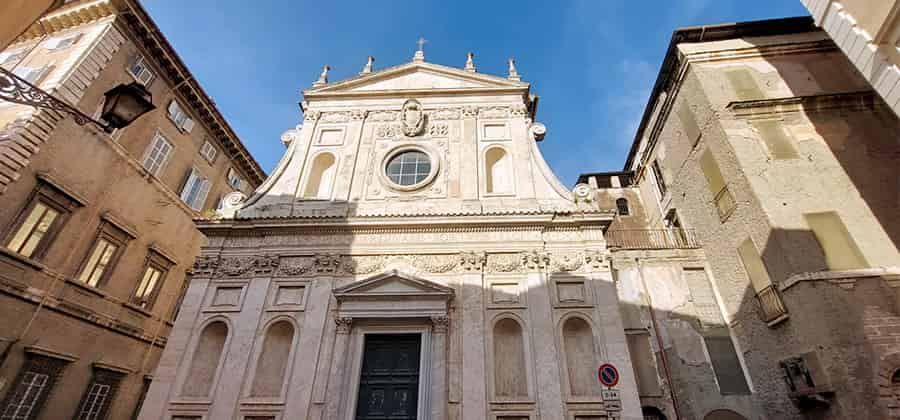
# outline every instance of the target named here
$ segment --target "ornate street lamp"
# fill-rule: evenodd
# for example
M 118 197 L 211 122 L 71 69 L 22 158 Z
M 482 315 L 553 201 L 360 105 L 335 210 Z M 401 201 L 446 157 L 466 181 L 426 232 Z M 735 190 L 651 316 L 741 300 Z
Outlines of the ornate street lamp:
M 91 122 L 107 132 L 125 127 L 139 117 L 155 108 L 152 102 L 152 97 L 145 87 L 135 82 L 127 85 L 122 84 L 113 88 L 105 93 L 105 100 L 100 117 L 103 122 L 95 120 L 76 109 L 9 71 L 0 67 L 0 99 L 11 102 L 63 112 L 72 116 L 75 122 L 81 126 Z

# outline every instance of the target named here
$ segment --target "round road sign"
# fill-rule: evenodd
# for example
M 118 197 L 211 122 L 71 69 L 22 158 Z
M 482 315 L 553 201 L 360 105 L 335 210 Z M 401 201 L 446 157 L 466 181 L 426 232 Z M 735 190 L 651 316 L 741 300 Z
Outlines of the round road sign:
M 598 377 L 600 382 L 604 385 L 608 387 L 613 387 L 618 383 L 619 379 L 619 373 L 617 369 L 612 365 L 608 363 L 604 363 L 599 367 L 598 372 Z

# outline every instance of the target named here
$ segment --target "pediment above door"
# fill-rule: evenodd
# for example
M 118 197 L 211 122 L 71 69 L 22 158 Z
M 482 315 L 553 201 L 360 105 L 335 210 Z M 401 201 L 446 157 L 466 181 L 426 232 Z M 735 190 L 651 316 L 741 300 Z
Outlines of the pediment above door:
M 338 316 L 353 318 L 401 318 L 447 316 L 449 303 L 453 299 L 455 294 L 453 289 L 444 285 L 394 270 L 387 272 L 337 288 L 332 292 L 338 303 Z

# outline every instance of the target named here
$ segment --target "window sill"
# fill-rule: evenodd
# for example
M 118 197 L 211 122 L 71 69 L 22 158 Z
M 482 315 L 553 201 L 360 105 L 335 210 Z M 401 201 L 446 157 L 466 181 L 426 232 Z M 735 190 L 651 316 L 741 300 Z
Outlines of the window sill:
M 122 305 L 133 311 L 134 311 L 149 318 L 152 318 L 153 316 L 152 312 L 140 306 L 130 302 L 123 302 Z
M 65 281 L 69 284 L 88 292 L 96 295 L 102 298 L 106 298 L 108 293 L 98 288 L 76 280 L 66 278 Z
M 0 254 L 4 255 L 21 263 L 29 266 L 37 270 L 43 271 L 47 267 L 38 261 L 29 258 L 17 253 L 10 250 L 4 246 L 5 247 L 0 247 Z

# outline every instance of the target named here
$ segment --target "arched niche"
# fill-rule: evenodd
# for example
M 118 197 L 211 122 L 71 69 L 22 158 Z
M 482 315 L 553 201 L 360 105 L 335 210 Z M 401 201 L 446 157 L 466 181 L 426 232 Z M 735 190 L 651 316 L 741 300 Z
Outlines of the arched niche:
M 182 395 L 188 397 L 208 397 L 211 392 L 223 354 L 228 335 L 229 329 L 225 322 L 218 320 L 210 323 L 202 330 L 193 354 L 188 374 L 182 389 Z
M 310 169 L 308 173 L 305 187 L 303 191 L 303 198 L 314 199 L 327 199 L 331 198 L 332 191 L 336 170 L 336 159 L 332 153 L 324 152 L 317 155 L 313 160 Z
M 508 194 L 513 192 L 513 171 L 511 158 L 504 148 L 498 146 L 494 146 L 486 150 L 484 158 L 485 164 L 485 182 L 486 193 L 491 194 Z
M 588 321 L 579 316 L 572 316 L 564 321 L 562 325 L 562 336 L 566 362 L 566 370 L 570 391 L 570 395 L 584 397 L 599 396 L 602 389 L 596 377 L 596 368 L 599 358 L 597 357 L 592 328 Z
M 494 392 L 497 398 L 506 399 L 524 398 L 528 396 L 528 381 L 526 363 L 525 343 L 521 324 L 515 319 L 511 317 L 502 317 L 495 322 L 492 333 L 493 350 L 493 366 Z
M 710 412 L 704 417 L 704 420 L 747 420 L 744 416 L 734 411 L 726 409 L 718 409 Z
M 281 397 L 289 362 L 294 336 L 294 327 L 288 320 L 281 320 L 275 322 L 267 328 L 264 338 L 262 350 L 258 358 L 250 393 L 251 397 L 270 397 L 274 398 Z

